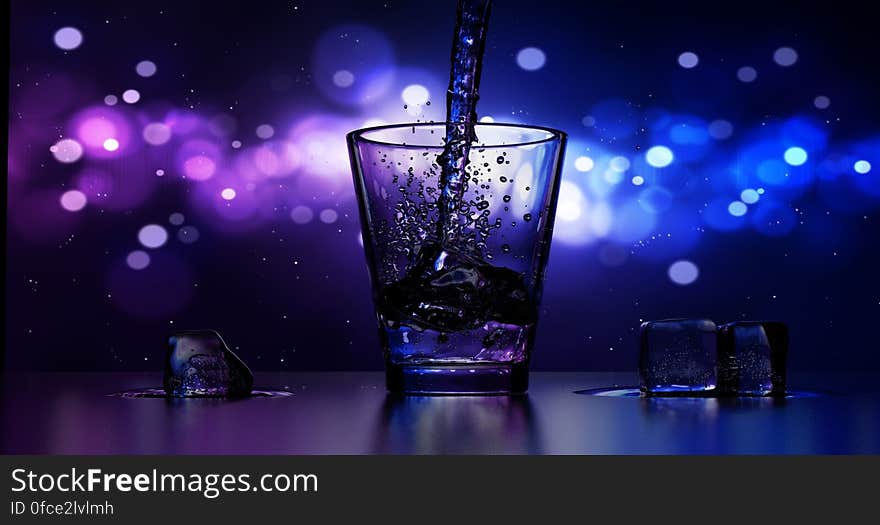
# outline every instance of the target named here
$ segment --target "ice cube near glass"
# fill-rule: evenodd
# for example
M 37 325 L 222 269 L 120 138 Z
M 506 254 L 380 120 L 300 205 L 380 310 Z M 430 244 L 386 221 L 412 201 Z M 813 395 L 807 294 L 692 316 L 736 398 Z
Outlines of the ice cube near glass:
M 788 331 L 786 325 L 780 322 L 736 322 L 723 325 L 719 328 L 719 392 L 728 395 L 750 395 L 755 396 L 784 395 L 786 386 L 786 362 L 788 350 Z
M 714 391 L 717 384 L 717 328 L 714 322 L 708 319 L 670 319 L 642 323 L 640 331 L 640 387 L 643 393 L 650 395 L 687 395 L 706 394 Z

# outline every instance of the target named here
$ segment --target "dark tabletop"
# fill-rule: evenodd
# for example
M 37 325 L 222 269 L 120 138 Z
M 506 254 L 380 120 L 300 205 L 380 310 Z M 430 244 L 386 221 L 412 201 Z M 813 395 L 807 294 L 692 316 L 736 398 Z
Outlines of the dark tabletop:
M 821 394 L 784 400 L 611 397 L 576 394 L 579 390 L 635 384 L 634 374 L 608 373 L 532 373 L 529 395 L 512 397 L 404 397 L 385 394 L 382 372 L 257 373 L 257 388 L 275 389 L 292 395 L 234 400 L 204 399 L 167 400 L 159 398 L 133 399 L 108 396 L 115 391 L 161 385 L 161 375 L 130 373 L 68 373 L 6 374 L 2 385 L 0 446 L 6 454 L 341 454 L 399 453 L 502 453 L 599 454 L 880 453 L 880 375 L 793 375 L 792 388 Z

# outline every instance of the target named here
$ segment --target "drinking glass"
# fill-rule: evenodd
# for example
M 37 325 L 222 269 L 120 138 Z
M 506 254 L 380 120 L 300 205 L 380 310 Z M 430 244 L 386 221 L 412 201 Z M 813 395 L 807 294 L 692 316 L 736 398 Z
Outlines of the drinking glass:
M 386 365 L 387 390 L 415 394 L 507 394 L 527 391 L 528 371 L 551 240 L 566 134 L 544 127 L 491 123 L 474 125 L 476 140 L 471 144 L 468 163 L 457 198 L 441 190 L 442 171 L 441 167 L 447 123 L 418 123 L 375 127 L 352 131 L 347 137 L 379 332 Z

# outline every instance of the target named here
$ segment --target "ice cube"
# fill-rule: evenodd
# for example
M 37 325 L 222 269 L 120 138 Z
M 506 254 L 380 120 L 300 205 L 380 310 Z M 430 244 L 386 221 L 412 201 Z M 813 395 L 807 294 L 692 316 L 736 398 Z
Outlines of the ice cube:
M 788 331 L 785 323 L 775 322 L 735 322 L 720 326 L 719 332 L 719 391 L 724 394 L 741 395 L 785 395 L 785 371 L 788 346 Z
M 534 306 L 525 287 L 523 274 L 507 268 L 493 266 L 475 257 L 449 247 L 427 244 L 418 251 L 417 259 L 405 276 L 400 280 L 385 286 L 381 298 L 383 317 L 393 325 L 399 322 L 415 322 L 423 327 L 445 332 L 478 329 L 491 320 L 509 324 L 524 325 L 534 321 L 536 314 Z
M 205 396 L 224 397 L 240 397 L 250 395 L 253 385 L 253 375 L 246 365 L 229 349 L 218 332 L 211 330 L 179 331 L 168 338 L 168 349 L 165 365 L 164 388 L 167 395 L 177 397 L 201 397 Z
M 640 331 L 640 361 L 639 368 L 642 392 L 653 395 L 665 395 L 707 393 L 715 389 L 717 382 L 716 366 L 717 360 L 717 327 L 713 321 L 706 319 L 671 319 L 642 323 Z

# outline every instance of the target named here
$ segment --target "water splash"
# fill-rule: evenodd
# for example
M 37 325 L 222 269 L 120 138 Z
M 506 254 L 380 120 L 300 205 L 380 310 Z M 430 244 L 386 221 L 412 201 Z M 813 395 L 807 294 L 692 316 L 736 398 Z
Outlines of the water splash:
M 450 80 L 447 92 L 447 119 L 445 149 L 438 159 L 441 168 L 439 206 L 439 237 L 444 245 L 453 240 L 461 226 L 459 215 L 462 205 L 461 201 L 467 187 L 467 176 L 466 171 L 471 144 L 477 140 L 473 124 L 477 123 L 476 106 L 479 96 L 479 85 L 491 4 L 491 0 L 459 0 L 452 50 Z

